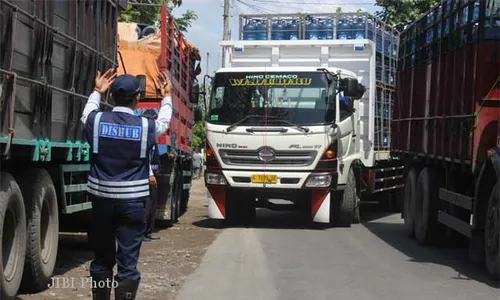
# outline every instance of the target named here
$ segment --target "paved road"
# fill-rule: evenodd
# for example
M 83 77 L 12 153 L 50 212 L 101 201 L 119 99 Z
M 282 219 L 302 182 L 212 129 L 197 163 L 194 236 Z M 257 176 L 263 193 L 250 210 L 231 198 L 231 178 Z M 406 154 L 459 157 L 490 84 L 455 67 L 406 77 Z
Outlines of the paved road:
M 335 228 L 324 230 L 303 229 L 296 216 L 289 213 L 259 212 L 255 228 L 226 228 L 209 248 L 199 268 L 187 279 L 178 296 L 177 300 L 207 299 L 212 300 L 301 300 L 318 299 L 361 300 L 370 299 L 393 300 L 418 300 L 464 299 L 499 300 L 500 296 L 498 284 L 490 280 L 484 270 L 466 261 L 466 252 L 462 249 L 447 249 L 425 248 L 404 236 L 399 215 L 381 216 L 377 219 L 368 220 L 351 228 Z M 206 227 L 212 222 L 206 221 Z

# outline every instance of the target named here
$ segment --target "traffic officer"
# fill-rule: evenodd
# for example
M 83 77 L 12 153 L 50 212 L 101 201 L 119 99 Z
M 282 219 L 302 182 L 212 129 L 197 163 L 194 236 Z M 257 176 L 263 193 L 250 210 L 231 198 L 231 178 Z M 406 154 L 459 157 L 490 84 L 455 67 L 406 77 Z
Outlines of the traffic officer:
M 141 276 L 137 268 L 137 264 L 145 226 L 144 213 L 144 202 L 149 196 L 149 154 L 157 137 L 165 133 L 169 125 L 172 112 L 172 105 L 169 82 L 166 75 L 162 73 L 159 77 L 160 92 L 163 98 L 157 120 L 134 115 L 134 110 L 139 100 L 140 86 L 139 81 L 132 75 L 123 75 L 116 77 L 115 70 L 111 69 L 102 74 L 98 72 L 95 82 L 95 88 L 84 108 L 81 120 L 84 125 L 87 140 L 91 147 L 88 187 L 93 207 L 93 218 L 94 258 L 90 267 L 90 274 L 92 278 L 92 291 L 93 299 L 110 299 L 111 288 L 115 287 L 116 299 L 135 299 Z M 109 87 L 116 106 L 111 112 L 99 112 L 101 96 Z M 113 267 L 117 262 L 118 272 L 113 283 Z

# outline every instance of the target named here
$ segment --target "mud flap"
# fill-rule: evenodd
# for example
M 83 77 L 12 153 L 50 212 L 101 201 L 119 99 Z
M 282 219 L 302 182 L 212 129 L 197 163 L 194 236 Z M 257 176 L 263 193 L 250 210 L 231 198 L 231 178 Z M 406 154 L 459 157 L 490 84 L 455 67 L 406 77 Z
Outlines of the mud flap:
M 326 190 L 312 190 L 311 193 L 312 218 L 314 222 L 321 223 L 330 223 L 330 191 Z
M 221 187 L 208 187 L 207 190 L 208 210 L 208 214 L 209 218 L 214 219 L 225 219 L 225 215 L 226 215 L 225 211 L 226 193 L 225 188 Z

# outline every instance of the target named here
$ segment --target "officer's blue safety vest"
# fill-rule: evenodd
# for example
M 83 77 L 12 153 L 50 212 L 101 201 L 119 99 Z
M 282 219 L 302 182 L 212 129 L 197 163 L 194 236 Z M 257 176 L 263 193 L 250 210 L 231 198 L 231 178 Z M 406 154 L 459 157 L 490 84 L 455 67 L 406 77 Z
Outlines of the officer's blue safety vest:
M 88 117 L 86 126 L 87 140 L 91 147 L 90 161 L 91 165 L 88 181 L 88 191 L 93 195 L 104 198 L 123 199 L 141 199 L 149 196 L 149 158 L 150 152 L 155 142 L 155 125 L 154 120 L 129 114 L 125 112 L 92 112 Z

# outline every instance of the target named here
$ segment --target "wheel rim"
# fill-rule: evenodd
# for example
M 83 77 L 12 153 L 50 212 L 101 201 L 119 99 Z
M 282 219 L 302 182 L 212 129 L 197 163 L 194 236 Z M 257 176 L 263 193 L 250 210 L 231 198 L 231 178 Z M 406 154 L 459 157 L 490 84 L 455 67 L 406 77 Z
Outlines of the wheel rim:
M 52 227 L 51 209 L 49 205 L 48 201 L 43 201 L 43 205 L 42 205 L 40 226 L 41 256 L 43 263 L 47 263 L 50 258 L 52 247 L 53 233 L 51 229 Z
M 499 207 L 497 203 L 488 211 L 487 215 L 485 232 L 486 238 L 486 251 L 492 256 L 498 255 L 499 251 L 499 241 L 498 226 L 500 226 L 499 215 Z
M 2 229 L 3 233 L 2 244 L 2 251 L 3 275 L 6 281 L 11 281 L 15 276 L 18 257 L 17 253 L 20 251 L 18 243 L 15 242 L 16 238 L 15 233 L 18 221 L 15 213 L 12 208 L 8 208 L 5 215 L 4 220 L 3 228 Z

